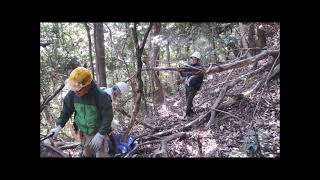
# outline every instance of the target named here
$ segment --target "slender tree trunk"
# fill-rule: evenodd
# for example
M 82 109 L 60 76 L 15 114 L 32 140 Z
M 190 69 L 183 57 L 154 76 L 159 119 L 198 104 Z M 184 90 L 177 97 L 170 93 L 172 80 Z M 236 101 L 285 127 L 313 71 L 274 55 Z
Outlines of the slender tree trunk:
M 90 64 L 90 68 L 92 72 L 92 74 L 95 80 L 94 67 L 93 63 L 92 50 L 92 45 L 91 40 L 90 29 L 87 23 L 84 23 L 84 25 L 86 29 L 89 43 L 89 48 Z
M 190 45 L 188 43 L 187 46 L 185 48 L 185 55 L 188 56 L 189 55 Z
M 261 28 L 263 27 L 258 27 L 257 30 L 257 37 L 256 46 L 260 48 L 263 48 L 267 46 L 266 41 L 266 32 Z M 260 54 L 262 50 L 256 50 L 257 55 L 259 52 Z M 253 67 L 254 68 L 258 67 L 257 66 L 257 63 L 255 63 Z
M 151 22 L 147 30 L 148 31 L 144 34 L 144 38 L 143 41 L 141 45 L 139 45 L 137 29 L 136 28 L 137 23 L 134 23 L 134 28 L 133 26 L 132 31 L 135 47 L 136 51 L 137 63 L 137 75 L 136 75 L 138 87 L 137 90 L 137 95 L 135 101 L 134 110 L 133 110 L 129 126 L 123 137 L 124 139 L 122 140 L 124 140 L 130 131 L 134 124 L 140 108 L 141 100 L 143 92 L 143 82 L 141 76 L 142 63 L 141 59 L 145 44 L 150 31 L 153 25 Z
M 244 23 L 239 23 L 240 29 L 241 39 L 241 43 L 243 48 L 249 48 L 248 42 L 247 42 L 246 38 L 248 29 L 247 25 L 243 24 Z M 246 57 L 248 58 L 252 56 L 250 51 L 249 51 Z
M 248 47 L 250 48 L 254 48 L 256 46 L 255 43 L 255 27 L 254 23 L 252 23 L 249 25 L 248 34 Z M 252 56 L 256 55 L 255 50 L 250 51 L 252 52 L 251 54 Z
M 96 64 L 95 62 L 96 66 L 96 79 L 99 86 L 100 79 L 100 75 L 98 65 L 99 67 L 98 63 L 99 65 L 99 61 L 97 57 L 97 51 L 98 53 L 97 48 L 97 37 L 96 39 L 97 35 L 97 32 L 96 23 L 92 24 L 94 25 L 94 41 L 95 47 L 94 45 L 95 49 L 96 59 L 95 57 L 96 61 Z
M 43 111 L 45 116 L 46 122 L 48 124 L 51 126 L 53 126 L 53 121 L 51 116 L 49 112 L 47 107 L 45 107 Z
M 168 67 L 171 67 L 170 58 L 170 45 L 169 40 L 166 45 L 166 58 L 168 63 Z M 168 76 L 166 76 L 166 84 L 167 84 L 166 86 L 168 91 L 166 92 L 169 92 L 169 87 L 171 87 L 171 84 L 167 82 L 174 82 L 173 73 L 174 72 L 170 72 L 169 81 L 168 80 Z
M 254 48 L 256 47 L 255 38 L 255 27 L 254 23 L 252 23 L 249 25 L 248 34 L 248 48 Z M 251 56 L 255 56 L 257 54 L 256 50 L 250 50 L 251 52 Z M 252 68 L 255 69 L 257 67 L 257 63 L 258 62 L 254 63 Z
M 153 36 L 153 32 L 151 30 L 150 34 L 150 38 L 148 38 L 148 43 L 150 48 L 149 53 L 145 53 L 147 54 L 147 57 L 145 61 L 143 62 L 145 63 L 147 67 L 153 67 L 153 55 L 152 46 L 152 42 L 151 40 Z M 147 73 L 150 81 L 150 94 L 152 94 L 152 103 L 155 104 L 156 104 L 155 101 L 155 90 L 156 90 L 155 86 L 155 82 L 153 72 L 149 72 Z
M 159 103 L 163 103 L 164 95 L 163 96 L 163 91 L 161 83 L 159 76 L 159 72 L 152 71 L 153 79 L 155 81 L 156 95 L 156 102 Z M 153 50 L 152 61 L 153 61 L 152 66 L 154 67 L 158 67 L 159 63 L 160 62 L 155 60 L 160 60 L 159 55 L 160 57 L 160 47 L 158 44 L 154 44 L 153 46 Z M 155 23 L 154 25 L 154 29 L 152 35 L 154 37 L 160 35 L 161 25 L 161 23 Z
M 170 44 L 171 43 L 167 42 L 166 47 L 166 55 L 168 63 L 168 66 L 171 67 L 170 60 Z
M 148 93 L 148 89 L 147 86 L 144 86 L 144 92 L 142 97 L 144 102 L 144 111 L 145 113 L 143 114 L 149 114 L 148 111 L 147 101 L 146 97 L 147 99 L 146 94 Z M 144 82 L 147 84 L 148 83 L 146 75 L 144 78 Z
M 257 43 L 257 47 L 263 48 L 267 46 L 266 41 L 266 34 L 265 30 L 262 29 L 262 27 L 258 27 L 257 30 L 257 36 L 258 38 Z
M 105 26 L 108 28 L 109 32 L 110 43 L 111 45 L 110 44 L 111 48 L 110 55 L 110 59 L 111 63 L 112 63 L 114 55 L 114 51 L 115 49 L 112 36 L 112 32 L 108 25 Z M 113 84 L 115 84 L 114 78 L 115 80 L 114 75 L 115 74 L 114 71 L 115 69 L 113 67 L 115 66 L 113 66 L 112 65 L 112 69 L 109 69 L 110 72 L 109 72 L 112 77 Z
M 98 63 L 97 63 L 99 71 L 99 81 L 98 83 L 100 87 L 107 87 L 106 79 L 105 60 L 105 54 L 104 37 L 103 24 L 101 23 L 95 23 L 94 26 L 96 34 L 94 35 L 96 35 L 95 39 L 96 41 L 95 46 L 96 44 L 96 54 Z

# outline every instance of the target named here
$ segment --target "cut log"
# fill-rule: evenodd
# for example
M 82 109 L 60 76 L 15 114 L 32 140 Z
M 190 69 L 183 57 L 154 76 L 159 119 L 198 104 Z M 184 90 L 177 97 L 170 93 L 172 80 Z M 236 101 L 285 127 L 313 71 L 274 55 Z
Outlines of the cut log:
M 272 55 L 273 56 L 279 53 L 279 50 L 267 50 L 255 56 L 245 59 L 231 63 L 225 64 L 218 67 L 213 67 L 206 73 L 209 74 L 224 71 L 230 69 L 239 68 L 253 63 L 258 61 L 259 60 L 266 58 L 268 55 Z
M 274 56 L 279 55 L 277 54 L 281 51 L 279 50 L 266 50 L 255 56 L 241 60 L 232 62 L 230 63 L 219 65 L 211 67 L 206 70 L 206 74 L 210 74 L 225 71 L 231 69 L 239 68 L 256 62 L 265 58 L 269 55 Z M 182 68 L 164 67 L 155 67 L 151 68 L 145 68 L 140 70 L 146 70 L 161 71 L 165 70 L 172 71 L 178 71 Z
M 59 147 L 61 150 L 72 149 L 73 149 L 79 146 L 80 145 L 82 144 L 78 143 L 76 144 L 67 145 Z

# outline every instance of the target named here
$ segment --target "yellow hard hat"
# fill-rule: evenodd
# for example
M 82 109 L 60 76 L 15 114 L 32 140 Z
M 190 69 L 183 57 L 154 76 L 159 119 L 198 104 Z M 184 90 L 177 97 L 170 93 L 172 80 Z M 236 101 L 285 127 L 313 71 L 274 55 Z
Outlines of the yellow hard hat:
M 77 67 L 79 68 L 74 69 L 71 73 L 69 77 L 66 81 L 66 86 L 68 86 L 71 90 L 76 91 L 77 91 L 86 86 L 90 84 L 93 79 L 93 77 L 90 71 L 86 68 L 82 67 Z

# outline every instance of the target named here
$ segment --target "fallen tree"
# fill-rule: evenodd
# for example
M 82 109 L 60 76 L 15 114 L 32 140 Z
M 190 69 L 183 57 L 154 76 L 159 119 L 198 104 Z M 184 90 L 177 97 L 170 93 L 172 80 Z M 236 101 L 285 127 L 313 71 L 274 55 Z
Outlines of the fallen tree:
M 78 143 L 76 144 L 65 145 L 58 148 L 62 149 L 60 150 L 73 149 L 81 145 L 82 144 Z
M 252 64 L 256 62 L 265 58 L 270 55 L 275 57 L 281 51 L 279 50 L 266 50 L 255 56 L 250 57 L 242 60 L 236 61 L 233 62 L 220 65 L 213 65 L 208 68 L 205 70 L 206 74 L 210 74 L 225 71 L 231 69 L 233 69 L 243 67 L 247 65 Z M 172 71 L 180 71 L 181 69 L 182 68 L 166 67 L 154 67 L 152 68 L 144 68 L 140 70 L 145 71 L 151 70 L 156 71 L 167 71 L 165 70 Z

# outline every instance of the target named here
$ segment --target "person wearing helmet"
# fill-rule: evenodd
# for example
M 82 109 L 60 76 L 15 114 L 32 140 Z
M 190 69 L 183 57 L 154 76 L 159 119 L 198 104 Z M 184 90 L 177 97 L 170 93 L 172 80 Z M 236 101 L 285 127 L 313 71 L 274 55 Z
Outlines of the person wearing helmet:
M 69 77 L 65 82 L 67 87 L 70 89 L 63 101 L 63 109 L 59 117 L 56 122 L 56 127 L 49 132 L 53 133 L 53 138 L 57 137 L 58 134 L 65 125 L 73 113 L 75 113 L 75 123 L 79 130 L 81 140 L 82 150 L 81 157 L 109 157 L 109 148 L 108 144 L 109 136 L 111 133 L 111 123 L 113 119 L 112 101 L 110 95 L 98 88 L 96 84 L 93 80 L 93 77 L 90 70 L 83 67 L 78 67 L 72 71 Z
M 193 106 L 193 102 L 192 104 L 193 99 L 197 93 L 200 89 L 203 82 L 204 74 L 196 69 L 191 68 L 188 66 L 191 66 L 199 69 L 203 69 L 201 66 L 200 62 L 201 56 L 199 52 L 194 52 L 190 57 L 189 62 L 188 60 L 188 65 L 185 66 L 184 71 L 179 71 L 179 72 L 182 77 L 186 77 L 185 82 L 186 96 L 186 100 L 187 104 L 185 116 L 188 117 L 190 117 L 193 112 L 192 108 Z
M 124 82 L 118 82 L 110 88 L 102 87 L 99 88 L 101 89 L 109 94 L 113 102 L 117 97 L 119 97 L 124 94 L 128 91 L 128 85 Z

